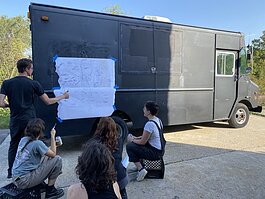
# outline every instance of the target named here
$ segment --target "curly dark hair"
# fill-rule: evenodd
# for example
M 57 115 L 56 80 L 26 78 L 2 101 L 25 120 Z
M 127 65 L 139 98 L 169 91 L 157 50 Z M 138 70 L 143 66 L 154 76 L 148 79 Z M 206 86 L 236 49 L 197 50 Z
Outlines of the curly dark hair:
M 156 102 L 152 101 L 147 101 L 144 106 L 145 106 L 148 111 L 151 111 L 149 112 L 153 115 L 157 115 L 159 110 L 159 107 Z
M 33 119 L 29 121 L 25 130 L 25 136 L 31 137 L 30 138 L 31 140 L 35 140 L 36 139 L 40 136 L 41 138 L 43 135 L 43 133 L 45 129 L 45 124 L 43 120 L 39 118 L 35 118 L 37 119 Z
M 99 121 L 97 128 L 93 137 L 93 139 L 101 140 L 99 141 L 104 144 L 108 147 L 111 152 L 115 151 L 117 149 L 118 139 L 118 133 L 116 124 L 114 120 L 110 117 L 102 117 Z
M 116 174 L 114 168 L 114 159 L 110 151 L 105 145 L 94 140 L 89 140 L 84 146 L 82 154 L 78 158 L 78 163 L 76 167 L 76 173 L 79 177 L 80 181 L 88 187 L 90 187 L 92 192 L 100 192 L 101 190 L 108 189 L 116 180 Z

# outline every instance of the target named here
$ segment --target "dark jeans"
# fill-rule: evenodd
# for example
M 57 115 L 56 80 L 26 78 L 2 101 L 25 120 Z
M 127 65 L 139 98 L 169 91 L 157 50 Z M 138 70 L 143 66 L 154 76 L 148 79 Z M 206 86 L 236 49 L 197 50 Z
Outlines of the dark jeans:
M 9 148 L 8 153 L 8 166 L 9 166 L 8 170 L 8 174 L 11 174 L 12 172 L 12 168 L 16 155 L 18 146 L 21 139 L 24 135 L 24 131 L 28 122 L 29 121 L 19 121 L 13 122 L 11 119 L 10 124 L 10 135 L 11 139 Z
M 140 145 L 133 143 L 128 143 L 126 147 L 126 150 L 129 157 L 129 161 L 132 162 L 140 162 L 140 159 L 155 160 L 159 160 L 162 155 L 162 151 L 157 149 L 154 147 L 153 147 L 148 143 L 147 143 L 144 145 Z
M 122 199 L 127 199 L 127 193 L 125 188 L 123 189 L 120 190 L 120 191 Z

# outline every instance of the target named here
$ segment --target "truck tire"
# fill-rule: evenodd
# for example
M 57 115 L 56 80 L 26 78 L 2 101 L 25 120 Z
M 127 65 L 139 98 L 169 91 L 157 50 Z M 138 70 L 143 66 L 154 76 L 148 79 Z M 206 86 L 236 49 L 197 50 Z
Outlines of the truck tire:
M 235 108 L 228 122 L 230 126 L 236 128 L 240 128 L 244 127 L 248 123 L 249 117 L 249 111 L 246 105 L 241 103 L 238 103 Z
M 121 140 L 122 142 L 121 141 L 122 145 L 127 137 L 128 133 L 128 128 L 126 124 L 123 119 L 120 119 L 122 118 L 116 116 L 112 116 L 112 118 L 115 122 L 117 126 L 119 135 L 120 142 Z

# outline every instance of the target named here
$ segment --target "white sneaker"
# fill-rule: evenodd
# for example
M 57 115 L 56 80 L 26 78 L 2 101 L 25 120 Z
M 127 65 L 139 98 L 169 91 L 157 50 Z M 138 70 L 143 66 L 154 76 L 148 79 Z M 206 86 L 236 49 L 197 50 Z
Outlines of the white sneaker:
M 148 172 L 147 171 L 147 170 L 143 168 L 141 171 L 138 171 L 137 178 L 136 179 L 138 182 L 143 180 Z

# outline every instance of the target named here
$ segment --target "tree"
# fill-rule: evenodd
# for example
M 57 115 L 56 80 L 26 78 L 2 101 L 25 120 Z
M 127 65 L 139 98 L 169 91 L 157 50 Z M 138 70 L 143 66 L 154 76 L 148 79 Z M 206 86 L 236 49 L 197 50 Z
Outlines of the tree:
M 126 13 L 125 12 L 121 10 L 120 6 L 116 4 L 117 5 L 114 5 L 110 7 L 104 9 L 103 12 L 116 15 L 126 15 Z
M 251 75 L 251 77 L 255 83 L 256 83 L 259 85 L 261 92 L 262 90 L 265 94 L 265 31 L 263 31 L 263 35 L 258 39 L 254 39 L 252 42 L 253 48 L 253 58 L 254 60 L 253 71 Z
M 17 60 L 23 57 L 29 57 L 25 55 L 28 49 L 30 49 L 31 44 L 30 39 L 29 20 L 23 17 L 19 16 L 13 17 L 14 18 L 9 18 L 5 16 L 0 16 L 0 28 L 1 26 L 0 33 L 0 83 L 1 85 L 3 80 L 11 78 L 17 74 L 16 65 Z

